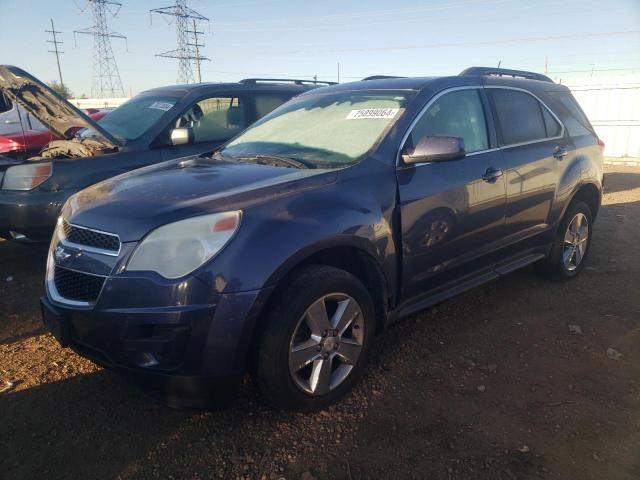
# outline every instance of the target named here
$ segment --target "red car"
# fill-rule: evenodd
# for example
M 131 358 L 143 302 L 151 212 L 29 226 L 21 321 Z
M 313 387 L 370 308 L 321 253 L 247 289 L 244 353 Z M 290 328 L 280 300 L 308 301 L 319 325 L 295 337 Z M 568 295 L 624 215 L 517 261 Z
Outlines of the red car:
M 18 110 L 14 105 L 14 109 L 0 115 L 0 119 L 2 127 L 0 127 L 0 156 L 2 154 L 14 157 L 21 157 L 24 155 L 32 155 L 40 151 L 53 140 L 59 140 L 60 138 L 51 133 L 48 128 L 22 109 Z M 98 121 L 108 113 L 108 110 L 92 109 L 84 110 L 94 121 Z M 23 131 L 20 127 L 21 121 L 24 129 Z

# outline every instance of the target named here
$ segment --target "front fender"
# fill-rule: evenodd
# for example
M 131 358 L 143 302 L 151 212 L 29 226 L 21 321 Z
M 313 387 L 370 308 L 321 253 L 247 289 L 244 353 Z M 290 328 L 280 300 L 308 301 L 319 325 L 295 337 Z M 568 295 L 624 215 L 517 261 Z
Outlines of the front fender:
M 306 258 L 324 249 L 336 247 L 354 247 L 367 253 L 382 267 L 387 278 L 395 278 L 396 250 L 392 233 L 392 216 L 395 197 L 395 187 L 392 167 L 386 167 L 376 172 L 372 167 L 365 175 L 354 175 L 353 171 L 341 174 L 337 181 L 312 190 L 302 191 L 290 196 L 277 198 L 265 203 L 248 207 L 243 213 L 242 224 L 236 236 L 216 259 L 200 273 L 201 278 L 221 293 L 255 290 L 276 284 L 293 268 Z

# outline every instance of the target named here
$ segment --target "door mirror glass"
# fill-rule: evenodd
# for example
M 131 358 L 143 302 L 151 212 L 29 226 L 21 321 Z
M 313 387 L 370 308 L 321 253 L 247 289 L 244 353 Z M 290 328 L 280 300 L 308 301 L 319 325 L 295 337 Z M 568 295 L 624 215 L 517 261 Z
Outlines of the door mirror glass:
M 455 160 L 463 158 L 466 154 L 462 138 L 449 136 L 422 136 L 415 147 L 405 148 L 402 154 L 402 159 L 405 164 L 413 164 L 417 163 Z
M 170 143 L 175 146 L 180 145 L 188 144 L 193 142 L 193 132 L 191 128 L 187 127 L 181 127 L 172 129 L 170 135 Z

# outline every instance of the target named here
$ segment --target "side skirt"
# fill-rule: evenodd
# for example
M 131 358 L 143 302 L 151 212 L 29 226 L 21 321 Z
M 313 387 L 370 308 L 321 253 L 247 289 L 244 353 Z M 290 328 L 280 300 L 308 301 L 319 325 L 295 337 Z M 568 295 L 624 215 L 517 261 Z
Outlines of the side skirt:
M 544 258 L 548 252 L 548 247 L 541 248 L 539 247 L 493 266 L 491 269 L 478 271 L 471 274 L 458 281 L 450 283 L 439 288 L 405 301 L 389 312 L 387 320 L 387 325 L 412 315 L 418 312 L 464 292 L 533 263 Z

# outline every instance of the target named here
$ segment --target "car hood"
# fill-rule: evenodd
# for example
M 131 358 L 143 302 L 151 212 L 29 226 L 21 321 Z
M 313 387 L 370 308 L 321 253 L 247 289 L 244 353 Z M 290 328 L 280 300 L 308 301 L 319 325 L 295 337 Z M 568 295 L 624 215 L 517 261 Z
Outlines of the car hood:
M 81 128 L 92 128 L 101 135 L 110 148 L 116 148 L 122 144 L 89 117 L 60 96 L 50 88 L 23 70 L 17 67 L 2 65 L 0 69 L 0 91 L 17 103 L 48 127 L 53 134 L 61 138 L 68 139 L 72 137 L 74 132 Z
M 299 191 L 319 187 L 335 181 L 338 175 L 334 170 L 285 168 L 262 165 L 222 161 L 198 157 L 188 157 L 143 168 L 99 183 L 72 196 L 63 209 L 63 215 L 73 224 L 118 234 L 122 242 L 137 241 L 154 228 L 189 217 L 222 211 L 241 209 Z

